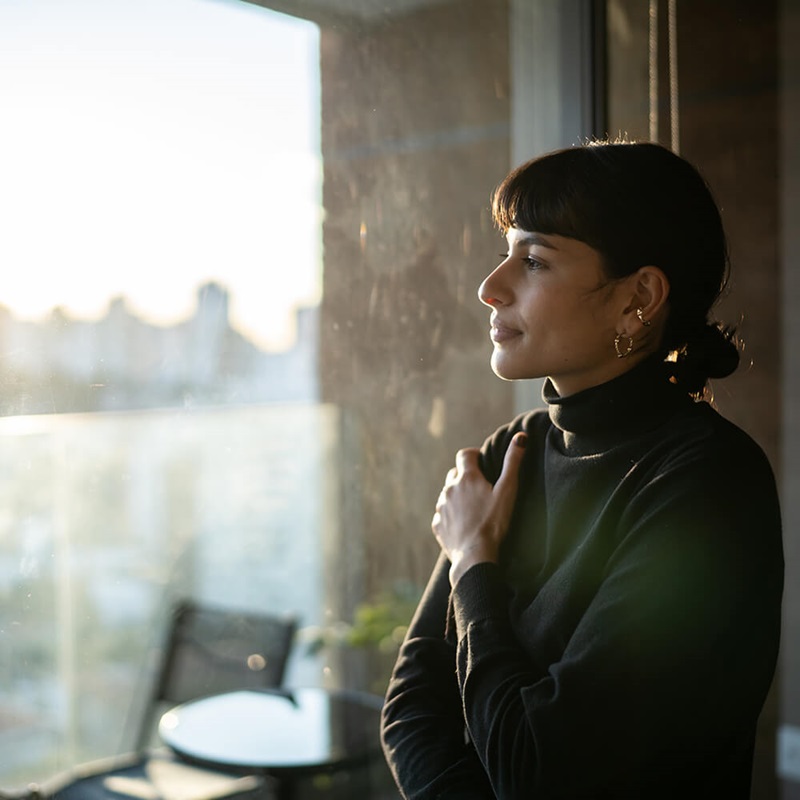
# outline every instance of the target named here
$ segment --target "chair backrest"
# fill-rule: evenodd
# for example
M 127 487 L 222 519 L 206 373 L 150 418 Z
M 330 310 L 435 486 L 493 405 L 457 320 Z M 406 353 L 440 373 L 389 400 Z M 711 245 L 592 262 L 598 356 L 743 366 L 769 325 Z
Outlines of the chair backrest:
M 150 700 L 145 711 L 137 743 L 139 750 L 148 744 L 152 736 L 156 712 L 168 704 L 174 705 L 213 694 L 247 688 L 281 687 L 297 627 L 296 618 L 204 606 L 190 601 L 180 601 L 174 608 L 161 664 Z

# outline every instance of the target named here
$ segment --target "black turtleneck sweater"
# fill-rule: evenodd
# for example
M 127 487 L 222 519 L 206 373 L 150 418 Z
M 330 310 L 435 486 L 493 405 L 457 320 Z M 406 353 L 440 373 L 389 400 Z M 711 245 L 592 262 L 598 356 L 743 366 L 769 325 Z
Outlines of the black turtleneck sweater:
M 385 754 L 404 796 L 410 800 L 515 800 L 659 798 L 748 800 L 756 723 L 773 676 L 779 640 L 783 566 L 779 511 L 773 474 L 759 446 L 705 403 L 695 403 L 663 377 L 663 364 L 646 362 L 611 382 L 561 399 L 547 383 L 544 394 L 550 409 L 522 415 L 489 438 L 482 448 L 482 468 L 489 481 L 497 480 L 511 436 L 523 429 L 528 435 L 516 508 L 498 564 L 478 564 L 466 572 L 451 593 L 447 560 L 440 556 L 399 655 L 386 698 L 382 731 Z

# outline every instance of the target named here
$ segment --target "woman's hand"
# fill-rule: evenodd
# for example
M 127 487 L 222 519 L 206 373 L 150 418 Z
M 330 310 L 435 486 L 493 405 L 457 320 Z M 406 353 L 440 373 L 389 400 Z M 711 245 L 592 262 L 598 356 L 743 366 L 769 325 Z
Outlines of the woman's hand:
M 432 524 L 434 535 L 451 562 L 450 581 L 453 586 L 470 567 L 480 562 L 497 562 L 500 545 L 507 532 L 517 495 L 519 467 L 524 453 L 526 435 L 517 432 L 506 452 L 501 474 L 494 487 L 485 479 L 478 465 L 478 450 L 474 448 L 460 450 L 456 456 L 456 466 L 448 472 L 444 487 L 438 498 Z

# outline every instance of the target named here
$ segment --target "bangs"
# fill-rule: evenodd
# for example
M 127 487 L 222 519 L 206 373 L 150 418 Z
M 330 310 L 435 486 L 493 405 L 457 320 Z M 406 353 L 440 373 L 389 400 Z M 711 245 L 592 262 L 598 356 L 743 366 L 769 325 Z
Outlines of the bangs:
M 511 228 L 577 239 L 601 251 L 605 251 L 603 231 L 608 229 L 608 221 L 603 211 L 604 200 L 608 192 L 608 186 L 604 186 L 592 164 L 593 154 L 587 158 L 587 148 L 575 148 L 553 153 L 522 165 L 511 172 L 496 189 L 492 198 L 492 219 L 504 235 Z

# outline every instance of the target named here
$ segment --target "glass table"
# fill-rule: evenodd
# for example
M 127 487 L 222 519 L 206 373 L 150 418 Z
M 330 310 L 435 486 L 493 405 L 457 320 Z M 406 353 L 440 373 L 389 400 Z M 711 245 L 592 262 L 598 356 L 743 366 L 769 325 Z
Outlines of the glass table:
M 356 768 L 380 757 L 379 725 L 381 698 L 356 692 L 334 691 L 319 688 L 302 688 L 290 690 L 245 690 L 226 693 L 185 703 L 166 712 L 159 722 L 159 736 L 180 757 L 197 764 L 239 773 L 259 773 L 276 778 L 278 796 L 283 800 L 293 797 L 295 779 L 301 776 Z

